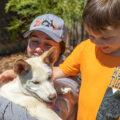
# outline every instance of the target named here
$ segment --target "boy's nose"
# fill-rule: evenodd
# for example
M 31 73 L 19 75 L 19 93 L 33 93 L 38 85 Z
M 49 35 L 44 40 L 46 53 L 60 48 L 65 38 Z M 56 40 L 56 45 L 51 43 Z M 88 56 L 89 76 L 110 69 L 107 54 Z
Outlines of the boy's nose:
M 52 100 L 56 99 L 57 95 L 54 93 L 55 94 L 50 94 L 48 97 L 48 99 L 52 101 Z

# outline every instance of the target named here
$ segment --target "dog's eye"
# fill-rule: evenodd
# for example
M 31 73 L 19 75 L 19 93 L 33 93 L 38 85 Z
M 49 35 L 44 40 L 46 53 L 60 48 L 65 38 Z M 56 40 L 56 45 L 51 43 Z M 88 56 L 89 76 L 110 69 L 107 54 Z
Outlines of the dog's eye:
M 35 84 L 40 84 L 40 82 L 36 81 L 32 81 L 34 85 Z

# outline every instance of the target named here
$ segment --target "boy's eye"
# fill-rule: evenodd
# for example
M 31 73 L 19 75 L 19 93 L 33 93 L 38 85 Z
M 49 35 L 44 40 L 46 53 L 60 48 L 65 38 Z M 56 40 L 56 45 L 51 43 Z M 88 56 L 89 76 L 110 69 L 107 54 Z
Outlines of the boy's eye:
M 109 40 L 113 38 L 111 37 L 109 37 L 105 38 L 103 37 L 104 40 Z

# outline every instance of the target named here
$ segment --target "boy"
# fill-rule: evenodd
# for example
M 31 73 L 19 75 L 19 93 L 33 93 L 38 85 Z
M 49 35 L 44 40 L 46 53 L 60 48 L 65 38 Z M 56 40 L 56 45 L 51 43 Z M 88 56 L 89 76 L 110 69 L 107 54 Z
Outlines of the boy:
M 88 0 L 85 7 L 83 14 L 83 22 L 86 29 L 89 35 L 89 39 L 83 42 L 77 46 L 71 54 L 64 62 L 65 63 L 60 64 L 59 67 L 54 68 L 54 75 L 53 79 L 54 79 L 71 75 L 77 75 L 80 71 L 82 77 L 81 86 L 79 94 L 79 98 L 78 111 L 77 120 L 116 120 L 120 119 L 120 64 L 120 0 Z

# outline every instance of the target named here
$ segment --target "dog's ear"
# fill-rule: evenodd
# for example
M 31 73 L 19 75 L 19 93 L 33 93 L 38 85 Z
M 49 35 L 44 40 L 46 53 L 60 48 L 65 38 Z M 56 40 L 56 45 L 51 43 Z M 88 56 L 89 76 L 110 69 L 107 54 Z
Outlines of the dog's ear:
M 30 70 L 31 66 L 25 61 L 22 59 L 20 59 L 16 61 L 14 65 L 14 72 L 19 75 L 21 75 L 26 72 Z
M 45 63 L 49 65 L 53 65 L 56 60 L 56 47 L 53 47 L 51 48 L 43 54 L 43 60 Z

